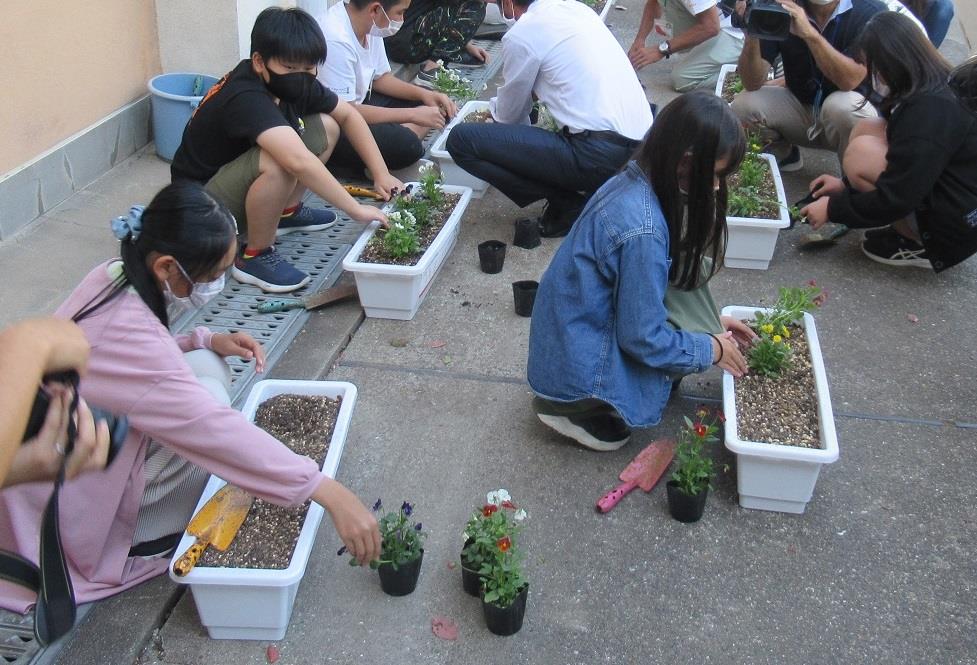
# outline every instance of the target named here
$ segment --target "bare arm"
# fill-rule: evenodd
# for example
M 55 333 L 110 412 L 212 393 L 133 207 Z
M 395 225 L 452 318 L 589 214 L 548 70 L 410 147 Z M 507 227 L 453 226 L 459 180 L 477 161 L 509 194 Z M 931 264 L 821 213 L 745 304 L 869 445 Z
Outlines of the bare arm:
M 756 91 L 765 83 L 771 65 L 762 58 L 759 39 L 751 36 L 745 36 L 744 45 L 737 64 L 737 69 L 746 91 Z
M 340 100 L 337 106 L 330 115 L 337 123 L 356 152 L 373 175 L 374 188 L 388 199 L 394 189 L 402 189 L 404 185 L 390 174 L 368 125 L 361 115 L 349 104 Z
M 644 46 L 647 38 L 651 33 L 655 19 L 660 17 L 662 13 L 662 9 L 657 0 L 646 0 L 639 26 L 637 34 L 629 52 Z
M 694 47 L 718 35 L 720 31 L 720 11 L 714 6 L 696 15 L 696 23 L 686 31 L 668 41 L 672 52 L 680 52 Z
M 867 74 L 866 68 L 834 48 L 811 23 L 804 9 L 791 0 L 777 0 L 792 15 L 791 32 L 803 39 L 811 52 L 817 67 L 839 90 L 848 91 L 855 89 L 865 78 Z
M 343 188 L 318 157 L 307 148 L 297 133 L 290 126 L 280 126 L 262 132 L 257 138 L 257 144 L 271 155 L 271 157 L 302 184 L 326 201 L 336 206 L 358 221 L 365 223 L 376 219 L 385 220 L 383 214 L 376 208 L 361 205 Z M 382 171 L 386 173 L 385 166 Z
M 457 112 L 457 106 L 447 95 L 405 82 L 388 73 L 376 79 L 373 84 L 373 90 L 382 94 L 399 99 L 419 102 L 421 106 L 413 108 L 398 109 L 377 107 L 366 104 L 353 105 L 370 125 L 379 122 L 413 123 L 426 127 L 443 127 L 446 119 L 452 118 Z

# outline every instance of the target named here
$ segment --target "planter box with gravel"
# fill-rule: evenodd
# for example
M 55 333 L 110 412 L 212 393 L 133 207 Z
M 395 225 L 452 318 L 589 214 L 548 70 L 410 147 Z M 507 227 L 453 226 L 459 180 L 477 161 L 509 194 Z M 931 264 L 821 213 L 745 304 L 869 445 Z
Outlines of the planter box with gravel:
M 721 66 L 719 77 L 715 89 L 715 94 L 721 97 L 728 103 L 732 103 L 733 97 L 744 89 L 742 82 L 737 72 L 737 65 L 733 64 L 726 64 Z
M 432 223 L 424 232 L 431 232 L 440 224 L 440 228 L 431 240 L 421 240 L 420 249 L 424 251 L 417 257 L 396 261 L 378 258 L 374 259 L 369 255 L 379 252 L 374 236 L 379 240 L 379 223 L 374 221 L 353 246 L 343 261 L 343 269 L 354 274 L 361 305 L 369 317 L 405 320 L 412 319 L 426 296 L 435 277 L 456 243 L 460 230 L 461 219 L 471 199 L 471 188 L 439 184 L 438 190 L 455 201 L 452 209 L 443 211 L 432 208 L 432 216 L 435 212 L 447 218 Z M 419 192 L 420 183 L 408 183 L 407 187 L 413 192 Z M 392 203 L 384 209 L 389 214 L 395 209 Z
M 782 180 L 775 157 L 765 153 L 748 153 L 738 172 L 728 177 L 729 199 L 726 219 L 728 231 L 728 237 L 724 263 L 726 267 L 766 270 L 773 255 L 780 229 L 790 226 L 789 212 Z M 766 181 L 758 186 L 737 192 L 737 179 L 747 167 L 747 159 L 763 172 L 760 177 Z M 736 205 L 738 200 L 750 208 L 756 207 L 756 213 L 736 213 Z
M 739 502 L 741 507 L 791 513 L 803 513 L 812 496 L 821 467 L 838 460 L 839 450 L 827 380 L 814 319 L 809 313 L 804 313 L 801 325 L 809 352 L 809 357 L 800 359 L 799 364 L 813 372 L 813 394 L 792 398 L 790 418 L 800 418 L 797 413 L 805 402 L 812 404 L 811 423 L 800 427 L 814 437 L 807 444 L 789 445 L 751 440 L 741 436 L 741 415 L 738 411 L 736 391 L 736 381 L 728 372 L 723 375 L 723 408 L 726 415 L 725 446 L 736 455 Z M 749 321 L 754 319 L 757 312 L 770 312 L 764 308 L 728 306 L 722 309 L 723 315 Z M 774 440 L 783 435 L 775 425 L 763 424 Z
M 463 105 L 456 116 L 444 129 L 432 145 L 430 154 L 437 162 L 441 171 L 444 184 L 472 188 L 472 198 L 478 199 L 482 197 L 489 186 L 487 182 L 470 174 L 454 162 L 450 154 L 445 147 L 450 131 L 459 124 L 466 122 L 483 122 L 484 113 L 489 111 L 489 101 L 472 100 Z
M 213 639 L 280 640 L 287 631 L 295 597 L 306 568 L 324 510 L 312 501 L 301 508 L 282 508 L 257 499 L 231 546 L 225 553 L 209 549 L 198 564 L 184 577 L 175 576 L 170 565 L 170 577 L 177 583 L 189 585 L 202 623 Z M 343 450 L 356 398 L 356 387 L 348 382 L 319 381 L 266 380 L 255 384 L 242 410 L 249 420 L 260 422 L 275 419 L 275 411 L 267 407 L 280 405 L 308 409 L 318 405 L 314 423 L 305 428 L 309 445 L 324 454 L 322 473 L 335 478 Z M 212 475 L 197 505 L 198 511 L 226 482 Z M 174 553 L 174 563 L 195 540 L 186 533 Z M 282 526 L 285 533 L 267 534 L 262 523 Z M 320 438 L 314 433 L 334 422 L 331 436 L 325 431 Z M 279 567 L 254 567 L 272 558 Z M 274 427 L 264 427 L 283 440 L 288 439 Z M 304 450 L 301 445 L 286 441 L 293 449 Z M 266 410 L 259 414 L 259 406 L 267 402 Z

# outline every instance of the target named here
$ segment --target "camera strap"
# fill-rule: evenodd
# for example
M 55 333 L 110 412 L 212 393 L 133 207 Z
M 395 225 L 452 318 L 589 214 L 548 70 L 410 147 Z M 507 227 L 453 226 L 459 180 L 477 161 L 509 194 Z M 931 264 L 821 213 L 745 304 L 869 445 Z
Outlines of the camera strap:
M 0 578 L 27 588 L 38 593 L 35 607 L 34 634 L 39 644 L 46 646 L 69 632 L 74 625 L 76 617 L 76 604 L 72 585 L 62 546 L 59 524 L 59 494 L 64 481 L 67 456 L 73 448 L 77 435 L 77 426 L 75 419 L 79 403 L 77 374 L 70 381 L 74 393 L 67 426 L 66 454 L 62 462 L 42 519 L 40 538 L 39 566 L 16 554 L 0 550 Z

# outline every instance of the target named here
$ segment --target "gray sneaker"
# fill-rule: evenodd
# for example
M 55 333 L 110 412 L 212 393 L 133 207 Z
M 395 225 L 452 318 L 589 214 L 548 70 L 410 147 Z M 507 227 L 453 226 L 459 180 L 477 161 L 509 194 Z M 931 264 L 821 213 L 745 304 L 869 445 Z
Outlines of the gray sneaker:
M 311 279 L 309 275 L 299 270 L 287 262 L 274 248 L 270 247 L 254 257 L 244 259 L 243 254 L 238 256 L 231 270 L 233 276 L 237 281 L 256 286 L 266 292 L 275 293 L 284 293 L 296 290 L 307 284 Z
M 434 89 L 434 83 L 437 73 L 440 68 L 439 64 L 430 69 L 420 69 L 412 82 L 416 85 L 430 89 Z

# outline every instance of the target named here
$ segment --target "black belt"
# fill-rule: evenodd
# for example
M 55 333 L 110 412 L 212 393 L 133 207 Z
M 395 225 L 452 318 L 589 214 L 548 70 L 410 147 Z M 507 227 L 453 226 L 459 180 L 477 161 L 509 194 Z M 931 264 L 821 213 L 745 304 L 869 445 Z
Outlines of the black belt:
M 572 134 L 567 127 L 563 127 L 563 132 L 564 136 L 576 138 L 588 138 L 606 141 L 627 148 L 631 148 L 640 143 L 640 141 L 628 138 L 610 130 L 594 131 L 596 130 L 586 130 Z

